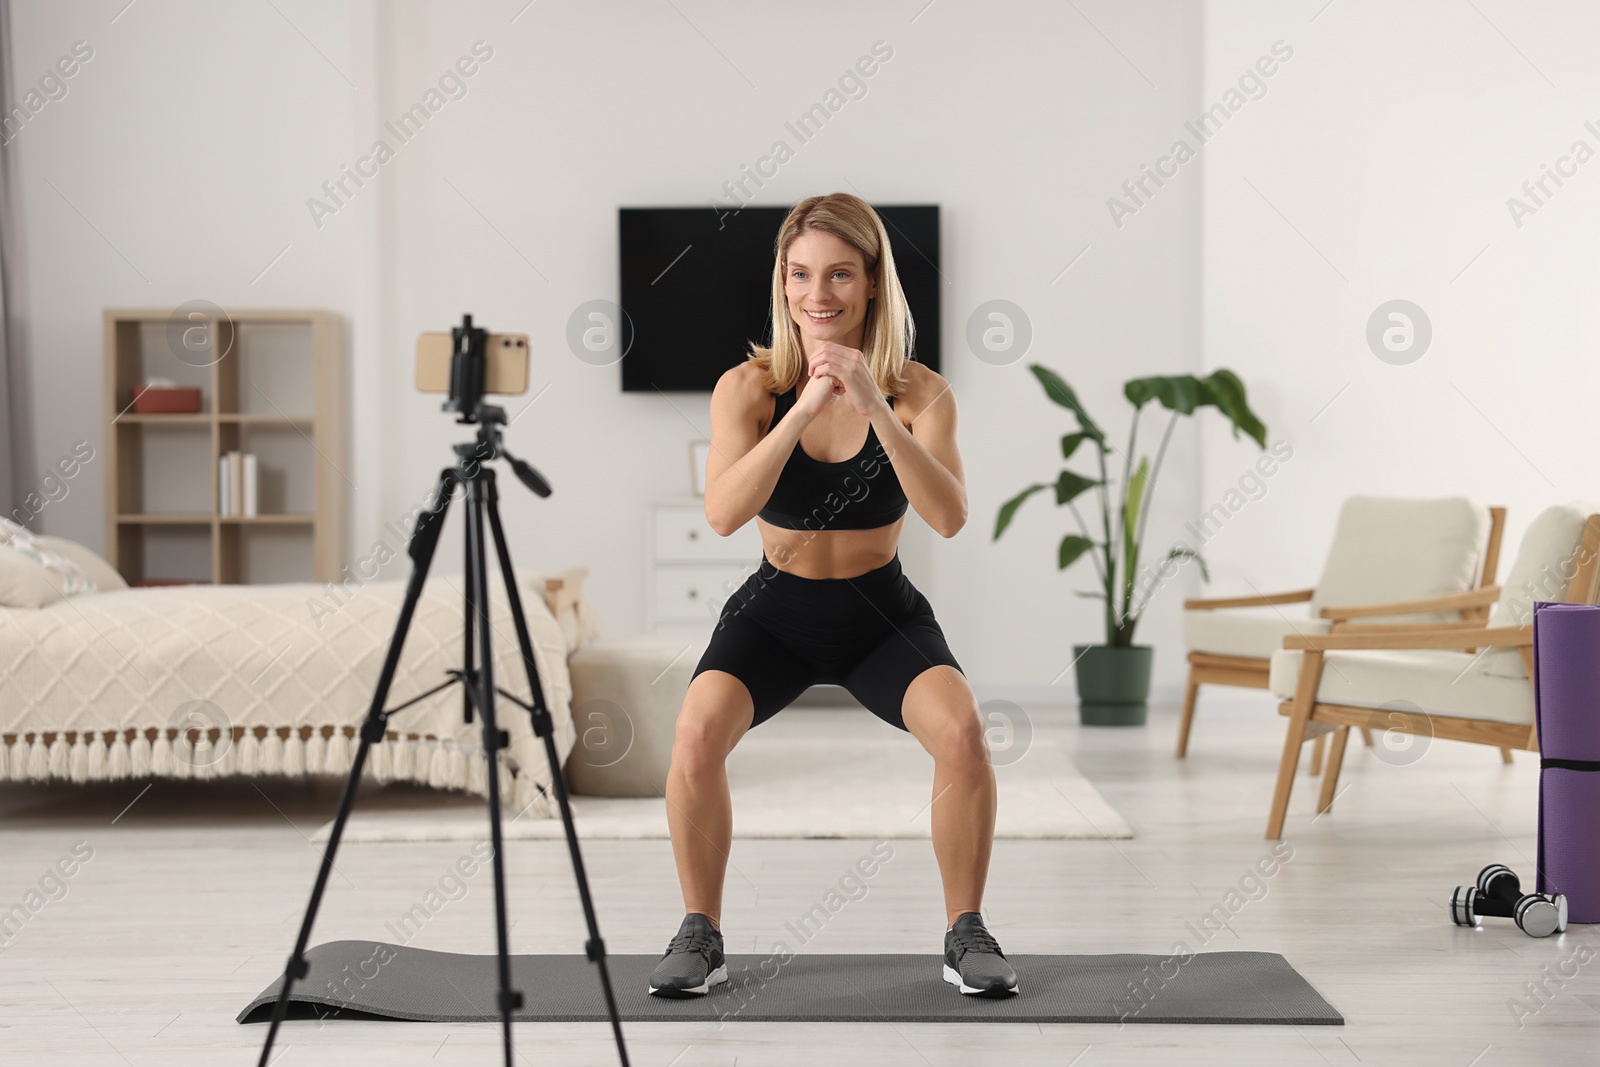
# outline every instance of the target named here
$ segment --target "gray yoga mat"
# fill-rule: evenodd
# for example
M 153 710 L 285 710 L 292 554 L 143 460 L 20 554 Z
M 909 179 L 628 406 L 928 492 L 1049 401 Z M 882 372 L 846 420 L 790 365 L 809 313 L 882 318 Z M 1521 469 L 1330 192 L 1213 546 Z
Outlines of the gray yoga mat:
M 663 999 L 646 993 L 647 979 L 659 955 L 608 955 L 607 960 L 622 1019 L 630 1021 L 788 1021 L 1176 1023 L 1343 1025 L 1343 1019 L 1280 954 L 1263 952 L 1200 952 L 1187 957 L 1129 954 L 1008 956 L 1019 977 L 1019 993 L 1001 1000 L 964 996 L 941 979 L 941 958 L 935 954 L 800 954 L 791 956 L 733 955 L 728 958 L 730 981 L 703 998 Z M 308 950 L 309 976 L 294 985 L 289 1010 L 290 1018 L 375 1018 L 458 1022 L 498 1020 L 496 956 L 432 951 L 376 942 L 347 940 L 320 944 Z M 528 1021 L 606 1021 L 596 967 L 582 954 L 512 956 L 513 985 L 526 999 L 513 1018 Z M 236 1017 L 240 1023 L 269 1021 L 282 981 L 280 976 Z

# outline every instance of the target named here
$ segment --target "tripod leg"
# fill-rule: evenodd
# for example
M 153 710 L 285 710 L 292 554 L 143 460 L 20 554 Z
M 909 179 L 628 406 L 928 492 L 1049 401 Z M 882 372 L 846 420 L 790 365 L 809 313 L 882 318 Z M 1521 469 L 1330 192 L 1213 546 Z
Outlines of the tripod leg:
M 483 613 L 475 622 L 481 653 L 481 667 L 469 683 L 477 689 L 477 705 L 481 718 L 488 777 L 488 806 L 493 854 L 492 859 L 499 982 L 499 1007 L 502 1019 L 505 1067 L 513 1067 L 512 1012 L 523 1005 L 521 993 L 512 989 L 511 984 L 498 770 L 498 752 L 509 743 L 506 734 L 498 728 L 495 706 L 492 647 L 484 531 L 484 480 L 492 477 L 492 472 L 480 466 L 468 482 L 467 533 L 469 567 L 468 579 L 467 614 Z
M 486 509 L 520 649 L 530 687 L 533 729 L 543 740 L 553 788 L 564 824 L 573 869 L 588 928 L 587 955 L 597 966 L 604 997 L 610 1017 L 622 1067 L 628 1067 L 628 1059 L 618 1011 L 607 965 L 605 952 L 575 830 L 559 757 L 553 736 L 553 724 L 545 701 L 521 600 L 498 509 L 498 494 L 493 470 L 486 471 Z
M 466 608 L 464 615 L 462 660 L 464 667 L 464 678 L 474 678 L 475 662 L 475 632 L 477 620 L 473 607 L 474 601 L 473 578 L 473 550 L 471 538 L 464 538 L 464 571 Z M 463 686 L 462 694 L 463 704 L 463 722 L 471 724 L 475 697 L 469 684 Z
M 360 739 L 340 801 L 295 946 L 284 972 L 283 985 L 278 996 L 258 1067 L 267 1067 L 278 1030 L 285 1016 L 293 982 L 308 975 L 309 966 L 304 956 L 319 905 L 331 872 L 335 857 L 371 745 L 383 739 L 387 718 L 384 708 L 406 637 L 436 548 L 438 535 L 450 501 L 450 487 L 456 477 L 453 469 L 444 470 L 437 489 L 437 507 L 421 513 L 409 547 L 413 568 L 398 619 L 360 735 Z

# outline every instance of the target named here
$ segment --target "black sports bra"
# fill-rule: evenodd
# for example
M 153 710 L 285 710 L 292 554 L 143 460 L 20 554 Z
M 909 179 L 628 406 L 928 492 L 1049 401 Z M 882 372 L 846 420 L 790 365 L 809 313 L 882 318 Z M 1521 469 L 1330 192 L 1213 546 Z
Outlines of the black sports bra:
M 862 449 L 851 459 L 834 462 L 818 461 L 807 454 L 798 440 L 786 463 L 766 504 L 758 513 L 759 517 L 774 526 L 796 530 L 861 529 L 879 528 L 897 521 L 909 507 L 900 482 L 871 424 Z M 775 428 L 797 400 L 797 387 L 776 397 L 771 425 Z M 892 409 L 895 398 L 887 398 Z

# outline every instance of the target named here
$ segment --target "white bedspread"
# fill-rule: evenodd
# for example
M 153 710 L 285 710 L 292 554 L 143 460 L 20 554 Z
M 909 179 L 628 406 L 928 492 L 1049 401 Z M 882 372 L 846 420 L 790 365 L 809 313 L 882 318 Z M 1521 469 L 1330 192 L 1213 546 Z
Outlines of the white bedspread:
M 347 774 L 404 595 L 403 579 L 340 587 L 310 583 L 144 588 L 78 595 L 39 609 L 0 608 L 0 735 L 16 735 L 11 745 L 0 743 L 0 775 L 15 780 L 62 777 L 80 781 L 152 774 L 185 777 L 266 773 Z M 401 778 L 487 795 L 487 765 L 480 755 L 481 719 L 463 723 L 461 686 L 454 685 L 395 715 L 388 723 L 389 740 L 373 749 L 367 772 L 379 780 Z M 445 670 L 462 666 L 462 577 L 435 573 L 429 579 L 415 614 L 386 706 L 393 707 L 445 680 Z M 559 753 L 564 760 L 573 743 L 567 636 L 542 599 L 543 573 L 520 569 L 518 585 Z M 502 697 L 495 707 L 512 743 L 501 762 L 502 796 L 535 814 L 555 812 L 542 802 L 551 779 L 548 764 L 527 712 Z M 502 584 L 491 567 L 496 685 L 526 701 L 530 693 Z M 190 743 L 211 726 L 218 740 Z

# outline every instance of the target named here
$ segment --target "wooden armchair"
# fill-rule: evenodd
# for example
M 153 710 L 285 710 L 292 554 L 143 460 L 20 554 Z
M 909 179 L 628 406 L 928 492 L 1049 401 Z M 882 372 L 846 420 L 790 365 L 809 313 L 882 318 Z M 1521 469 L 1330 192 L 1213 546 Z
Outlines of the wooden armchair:
M 1326 634 L 1291 635 L 1271 661 L 1269 688 L 1284 699 L 1278 710 L 1290 720 L 1265 837 L 1280 838 L 1302 745 L 1314 736 L 1332 735 L 1317 810 L 1331 810 L 1350 727 L 1378 728 L 1435 738 L 1538 751 L 1534 712 L 1532 613 L 1535 600 L 1600 604 L 1600 513 L 1579 506 L 1548 507 L 1529 527 L 1505 586 L 1483 621 L 1418 628 L 1360 624 L 1361 618 L 1453 604 L 1464 611 L 1485 608 L 1489 590 L 1340 612 L 1347 629 Z
M 1342 508 L 1317 587 L 1256 596 L 1186 600 L 1184 626 L 1190 671 L 1176 747 L 1176 757 L 1185 757 L 1201 684 L 1268 689 L 1270 660 L 1286 637 L 1343 631 L 1358 619 L 1388 618 L 1388 625 L 1418 627 L 1481 625 L 1495 596 L 1487 591 L 1495 580 L 1505 514 L 1504 507 L 1485 508 L 1462 497 L 1420 500 L 1353 495 Z M 1368 605 L 1378 601 L 1420 601 L 1426 597 L 1446 606 L 1399 612 L 1392 603 L 1384 610 L 1341 605 Z M 1291 615 L 1278 608 L 1308 603 L 1309 612 Z M 1312 774 L 1321 766 L 1321 738 L 1312 758 Z M 1453 602 L 1450 596 L 1464 594 L 1488 599 Z

